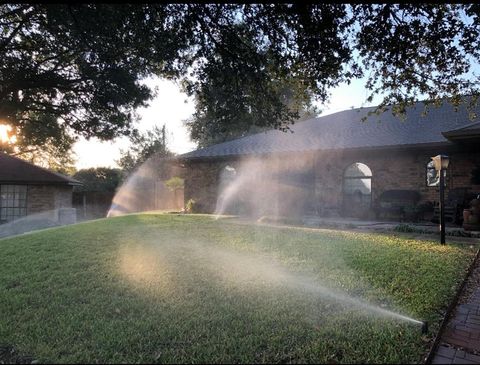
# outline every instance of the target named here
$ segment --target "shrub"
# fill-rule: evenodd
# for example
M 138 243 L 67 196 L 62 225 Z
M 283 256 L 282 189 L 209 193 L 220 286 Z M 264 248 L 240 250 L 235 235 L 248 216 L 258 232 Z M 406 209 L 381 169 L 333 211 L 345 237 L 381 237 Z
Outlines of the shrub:
M 455 230 L 447 231 L 445 232 L 446 236 L 461 237 L 472 237 L 472 234 L 462 229 L 459 229 Z
M 194 213 L 196 208 L 196 201 L 193 199 L 189 199 L 186 204 L 186 205 L 185 209 L 186 213 Z
M 170 191 L 175 192 L 178 190 L 183 189 L 184 187 L 184 179 L 181 178 L 177 176 L 175 176 L 165 181 L 165 185 Z
M 408 224 L 401 223 L 393 228 L 393 230 L 397 232 L 414 233 L 430 233 L 424 229 L 423 229 L 408 225 Z

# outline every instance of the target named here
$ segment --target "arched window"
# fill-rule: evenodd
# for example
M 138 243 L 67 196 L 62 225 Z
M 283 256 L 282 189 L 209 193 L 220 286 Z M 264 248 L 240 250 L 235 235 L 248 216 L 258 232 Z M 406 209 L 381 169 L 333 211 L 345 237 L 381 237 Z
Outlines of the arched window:
M 222 169 L 220 174 L 221 184 L 223 185 L 231 183 L 235 178 L 237 173 L 236 169 L 233 167 L 229 165 L 227 165 Z
M 359 162 L 357 162 L 352 164 L 345 169 L 344 176 L 343 193 L 344 191 L 344 209 L 349 210 L 354 215 L 365 213 L 371 206 L 371 197 L 372 189 L 371 185 L 372 173 L 368 166 Z

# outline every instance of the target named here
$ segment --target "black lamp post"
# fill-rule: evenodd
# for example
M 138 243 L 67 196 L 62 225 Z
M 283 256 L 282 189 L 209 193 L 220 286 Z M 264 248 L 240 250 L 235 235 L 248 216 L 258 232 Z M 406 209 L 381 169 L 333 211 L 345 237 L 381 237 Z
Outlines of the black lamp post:
M 444 200 L 444 196 L 445 176 L 445 172 L 448 167 L 449 163 L 449 157 L 445 155 L 438 155 L 431 158 L 434 164 L 436 170 L 439 174 L 439 181 L 440 199 L 439 203 L 440 211 L 440 224 L 441 244 L 445 244 L 445 223 Z

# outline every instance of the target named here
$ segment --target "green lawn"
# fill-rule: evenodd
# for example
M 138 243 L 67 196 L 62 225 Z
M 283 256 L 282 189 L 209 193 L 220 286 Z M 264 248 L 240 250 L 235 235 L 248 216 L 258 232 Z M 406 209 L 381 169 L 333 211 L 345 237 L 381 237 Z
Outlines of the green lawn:
M 209 216 L 188 216 L 145 214 L 106 219 L 0 240 L 0 344 L 12 345 L 23 354 L 33 356 L 41 361 L 60 362 L 157 362 L 161 363 L 260 362 L 396 362 L 415 363 L 421 361 L 428 345 L 428 338 L 422 336 L 418 325 L 378 315 L 352 303 L 333 300 L 325 288 L 330 288 L 338 295 L 350 295 L 400 313 L 431 322 L 430 338 L 438 328 L 442 310 L 447 306 L 474 255 L 474 248 L 468 246 L 440 245 L 434 242 L 412 240 L 386 235 L 236 224 L 226 219 L 216 221 Z

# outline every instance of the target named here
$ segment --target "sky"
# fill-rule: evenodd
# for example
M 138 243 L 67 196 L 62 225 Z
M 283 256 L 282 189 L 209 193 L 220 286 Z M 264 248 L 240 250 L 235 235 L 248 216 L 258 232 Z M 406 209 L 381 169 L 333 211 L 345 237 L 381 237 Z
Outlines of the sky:
M 193 100 L 188 98 L 186 94 L 182 93 L 178 85 L 171 81 L 158 79 L 149 79 L 144 82 L 149 86 L 157 88 L 158 93 L 155 99 L 151 100 L 149 107 L 138 109 L 139 121 L 136 125 L 140 131 L 145 131 L 155 126 L 166 125 L 167 135 L 167 143 L 170 150 L 179 154 L 191 151 L 196 148 L 196 144 L 190 140 L 184 123 L 194 112 Z M 92 167 L 118 167 L 116 162 L 120 157 L 120 151 L 128 149 L 129 143 L 127 138 L 123 137 L 111 142 L 102 142 L 96 139 L 86 140 L 81 138 L 74 146 L 74 151 L 76 155 L 76 168 L 80 169 Z M 325 105 L 317 104 L 318 108 L 322 111 L 321 116 L 352 108 L 375 105 L 380 103 L 380 98 L 375 98 L 371 104 L 364 103 L 367 97 L 364 79 L 355 80 L 349 85 L 343 84 L 331 90 L 330 102 Z

